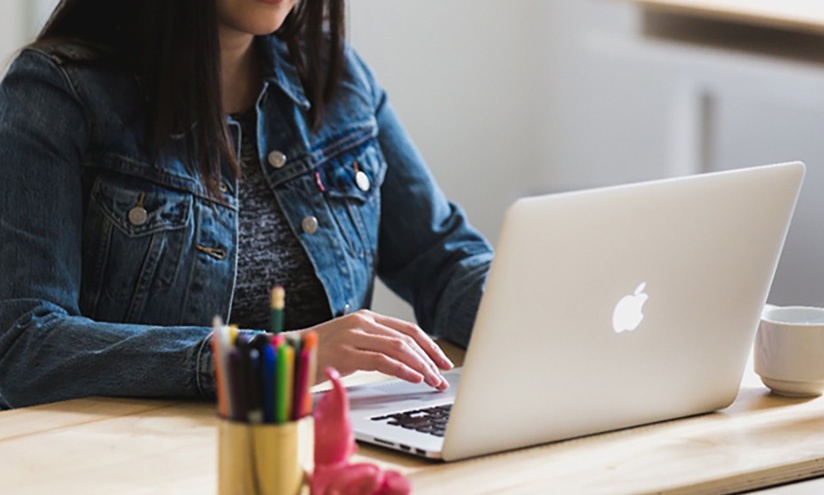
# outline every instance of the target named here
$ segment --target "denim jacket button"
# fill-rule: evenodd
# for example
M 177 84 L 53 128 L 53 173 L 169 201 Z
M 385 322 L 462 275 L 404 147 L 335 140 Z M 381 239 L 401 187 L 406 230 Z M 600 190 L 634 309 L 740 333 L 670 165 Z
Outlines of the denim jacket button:
M 308 234 L 313 234 L 317 231 L 318 227 L 318 221 L 316 217 L 312 216 L 307 216 L 302 220 L 301 225 L 304 232 Z
M 275 168 L 278 169 L 282 168 L 285 164 L 287 160 L 286 155 L 279 151 L 273 151 L 268 154 L 267 159 L 270 165 Z
M 371 186 L 370 180 L 366 174 L 362 171 L 358 171 L 355 178 L 358 188 L 364 192 L 367 192 Z
M 144 225 L 147 221 L 148 217 L 147 212 L 144 208 L 140 206 L 136 206 L 128 212 L 128 218 L 131 224 L 135 226 L 139 226 Z

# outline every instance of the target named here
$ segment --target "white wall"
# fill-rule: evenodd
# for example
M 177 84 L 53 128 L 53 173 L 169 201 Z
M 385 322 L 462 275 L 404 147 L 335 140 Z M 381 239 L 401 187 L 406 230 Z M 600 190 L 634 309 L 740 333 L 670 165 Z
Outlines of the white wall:
M 43 24 L 52 10 L 59 0 L 0 0 L 0 74 L 3 74 L 18 48 L 33 39 L 39 29 Z
M 529 171 L 535 170 L 536 126 L 541 118 L 534 110 L 534 96 L 540 88 L 535 73 L 535 60 L 541 48 L 535 41 L 540 36 L 542 0 L 520 0 L 508 3 L 478 0 L 422 1 L 418 0 L 351 0 L 350 5 L 350 40 L 376 72 L 380 83 L 388 90 L 390 99 L 448 195 L 469 210 L 474 224 L 494 238 L 505 206 L 530 186 Z
M 24 41 L 28 32 L 28 21 L 25 2 L 22 0 L 0 0 L 0 74 L 4 73 L 7 66 L 13 53 Z
M 631 2 L 596 0 L 516 0 L 508 2 L 485 0 L 350 0 L 351 40 L 376 70 L 444 189 L 467 209 L 472 221 L 494 241 L 504 208 L 518 195 L 591 187 L 797 159 L 808 163 L 808 176 L 769 300 L 778 304 L 824 304 L 824 227 L 820 220 L 824 205 L 824 146 L 818 137 L 824 125 L 824 56 L 811 60 L 775 48 L 783 34 L 721 28 L 722 35 L 683 42 L 659 39 L 644 32 L 645 19 Z M 399 306 L 379 291 L 375 307 L 394 313 Z M 820 40 L 797 40 L 790 35 L 783 45 L 801 41 L 814 50 Z
M 349 39 L 373 68 L 412 137 L 423 153 L 439 183 L 448 196 L 466 209 L 471 222 L 494 242 L 506 207 L 515 199 L 532 191 L 543 144 L 538 127 L 542 118 L 535 105 L 535 96 L 544 90 L 535 68 L 542 49 L 544 0 L 521 0 L 510 2 L 479 0 L 424 1 L 418 0 L 351 0 L 349 4 Z M 376 310 L 411 319 L 411 312 L 379 285 L 374 306 Z

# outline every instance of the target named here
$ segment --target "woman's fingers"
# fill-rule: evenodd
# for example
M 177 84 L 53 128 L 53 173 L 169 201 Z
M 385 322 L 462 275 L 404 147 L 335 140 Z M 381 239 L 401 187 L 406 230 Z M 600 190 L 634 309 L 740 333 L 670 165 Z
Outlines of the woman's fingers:
M 420 383 L 426 380 L 425 376 L 402 362 L 398 360 L 377 352 L 361 351 L 356 351 L 358 355 L 357 358 L 362 365 L 362 369 L 366 371 L 376 371 L 414 383 Z
M 369 311 L 361 311 L 351 316 L 356 320 L 356 326 L 369 335 L 381 335 L 395 340 L 398 346 L 403 347 L 402 344 L 407 346 L 401 350 L 412 351 L 419 355 L 422 362 L 430 368 L 432 372 L 440 376 L 438 367 L 429 355 L 414 338 L 398 328 L 391 326 L 392 325 L 400 326 L 405 323 L 401 320 L 386 318 L 381 319 L 390 325 L 385 325 L 377 320 L 381 316 Z
M 453 369 L 454 365 L 443 352 L 440 348 L 421 328 L 416 325 L 406 321 L 391 317 L 373 313 L 376 322 L 388 327 L 392 328 L 412 338 L 426 353 L 429 358 L 442 370 L 448 370 Z
M 401 335 L 391 335 L 363 332 L 359 332 L 353 342 L 358 349 L 373 353 L 378 356 L 396 361 L 421 374 L 427 384 L 434 388 L 439 388 L 444 380 L 435 366 L 420 349 L 416 350 L 417 344 L 409 338 Z M 387 366 L 383 361 L 382 365 Z
M 318 325 L 312 328 L 319 334 L 318 367 L 335 366 L 344 376 L 356 370 L 377 371 L 415 383 L 425 382 L 434 388 L 441 390 L 448 388 L 448 384 L 441 374 L 440 369 L 450 369 L 452 364 L 433 341 L 416 325 L 394 318 L 379 315 L 367 310 L 362 310 Z
M 383 317 L 372 312 L 363 310 L 350 316 L 357 321 L 357 327 L 361 329 L 360 344 L 365 349 L 381 352 L 403 362 L 424 375 L 426 383 L 434 388 L 441 390 L 448 388 L 448 384 L 441 374 L 438 365 L 433 361 L 432 353 L 421 347 L 421 343 L 430 347 L 437 348 L 433 341 L 415 325 L 390 317 Z M 438 353 L 435 353 L 436 358 L 443 355 L 438 348 Z M 443 356 L 445 363 L 452 364 L 447 360 Z

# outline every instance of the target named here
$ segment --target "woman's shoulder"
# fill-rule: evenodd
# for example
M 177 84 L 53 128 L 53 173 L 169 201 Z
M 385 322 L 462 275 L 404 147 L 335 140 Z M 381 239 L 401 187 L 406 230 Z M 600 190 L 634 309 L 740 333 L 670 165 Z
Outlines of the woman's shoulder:
M 13 61 L 6 75 L 6 79 L 11 78 L 21 83 L 32 82 L 40 82 L 63 87 L 68 86 L 73 94 L 82 100 L 92 101 L 110 95 L 119 99 L 130 98 L 131 85 L 127 84 L 134 77 L 115 67 L 110 51 L 98 46 L 69 40 L 37 41 L 22 48 Z
M 9 67 L 7 77 L 12 76 L 19 78 L 52 79 L 58 78 L 76 89 L 86 86 L 103 87 L 110 85 L 113 73 L 111 69 L 111 59 L 108 52 L 103 48 L 88 44 L 67 40 L 37 41 L 24 47 L 19 51 Z
M 72 40 L 50 40 L 33 43 L 24 48 L 23 52 L 28 50 L 39 53 L 59 64 L 79 64 L 102 60 L 110 51 L 103 47 L 83 42 Z
M 345 43 L 343 51 L 344 61 L 344 66 L 351 75 L 359 79 L 361 83 L 371 88 L 376 85 L 374 73 L 371 68 L 351 43 Z
M 67 42 L 50 42 L 29 44 L 19 52 L 0 83 L 0 115 L 26 111 L 46 116 L 50 119 L 68 119 L 74 116 L 81 116 L 89 133 L 89 143 L 100 143 L 104 135 L 125 134 L 134 130 L 129 127 L 140 105 L 137 80 L 127 72 L 111 67 L 111 62 L 100 49 L 86 44 Z M 55 109 L 64 109 L 60 113 Z
M 15 62 L 26 64 L 41 64 L 45 63 L 64 68 L 83 68 L 87 70 L 101 69 L 112 51 L 101 46 L 69 39 L 62 39 L 58 40 L 49 40 L 37 41 L 22 48 L 16 58 Z

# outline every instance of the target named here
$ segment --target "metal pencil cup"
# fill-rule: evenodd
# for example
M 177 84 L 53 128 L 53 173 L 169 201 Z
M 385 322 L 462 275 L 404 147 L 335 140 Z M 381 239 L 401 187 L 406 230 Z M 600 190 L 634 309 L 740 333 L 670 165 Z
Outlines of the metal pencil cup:
M 311 416 L 301 420 L 280 424 L 254 424 L 221 420 L 219 425 L 218 444 L 218 495 L 302 495 L 309 492 L 305 477 L 305 468 L 311 464 L 313 442 Z

